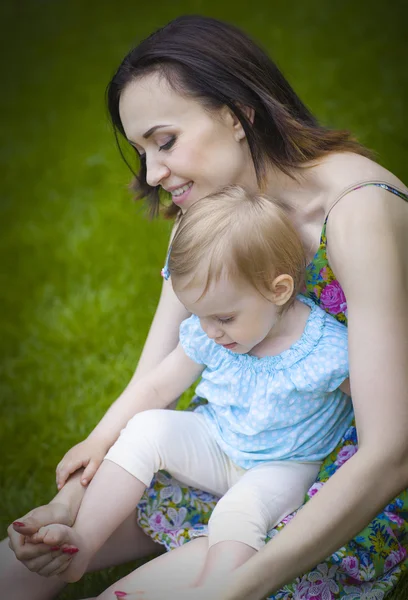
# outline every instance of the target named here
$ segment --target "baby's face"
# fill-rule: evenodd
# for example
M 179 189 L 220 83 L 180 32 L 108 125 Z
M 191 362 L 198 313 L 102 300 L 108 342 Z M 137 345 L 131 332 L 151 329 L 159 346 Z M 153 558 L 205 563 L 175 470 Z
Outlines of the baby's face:
M 203 296 L 204 285 L 194 283 L 183 287 L 183 281 L 173 284 L 174 290 L 179 299 L 188 311 L 198 316 L 202 328 L 209 338 L 213 339 L 216 343 L 234 352 L 242 354 L 248 353 L 257 354 L 257 346 L 268 338 L 279 317 L 278 307 L 245 281 L 232 281 L 225 277 L 221 277 L 219 281 L 213 282 Z

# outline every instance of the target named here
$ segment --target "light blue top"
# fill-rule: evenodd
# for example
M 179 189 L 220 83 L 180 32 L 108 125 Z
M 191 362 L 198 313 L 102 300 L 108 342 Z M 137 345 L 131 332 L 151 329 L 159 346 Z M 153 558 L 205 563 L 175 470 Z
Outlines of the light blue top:
M 304 296 L 297 297 L 311 308 L 303 334 L 289 349 L 278 355 L 260 358 L 247 354 L 237 354 L 217 344 L 204 333 L 196 316 L 187 319 L 180 325 L 180 341 L 186 354 L 194 361 L 206 366 L 196 392 L 199 396 L 208 400 L 208 404 L 195 409 L 205 416 L 218 444 L 234 463 L 244 468 L 251 468 L 264 461 L 292 460 L 309 462 L 322 460 L 334 449 L 353 418 L 352 400 L 337 388 L 348 376 L 347 328 Z

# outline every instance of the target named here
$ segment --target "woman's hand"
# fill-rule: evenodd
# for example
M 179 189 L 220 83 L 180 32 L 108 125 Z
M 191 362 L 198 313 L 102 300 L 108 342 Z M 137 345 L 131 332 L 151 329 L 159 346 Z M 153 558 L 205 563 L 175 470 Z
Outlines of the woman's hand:
M 104 458 L 108 450 L 107 446 L 100 439 L 94 438 L 88 438 L 69 450 L 58 464 L 56 470 L 56 481 L 58 489 L 62 488 L 70 475 L 79 469 L 84 468 L 84 471 L 81 477 L 81 484 L 85 486 L 91 481 Z
M 72 558 L 72 555 L 65 553 L 58 548 L 53 549 L 48 545 L 36 542 L 35 535 L 42 526 L 54 523 L 59 523 L 72 526 L 74 519 L 68 507 L 61 503 L 55 502 L 34 509 L 10 525 L 8 529 L 9 541 L 9 546 L 15 554 L 17 559 L 21 562 L 31 571 L 44 576 L 56 575 L 56 571 L 66 567 Z

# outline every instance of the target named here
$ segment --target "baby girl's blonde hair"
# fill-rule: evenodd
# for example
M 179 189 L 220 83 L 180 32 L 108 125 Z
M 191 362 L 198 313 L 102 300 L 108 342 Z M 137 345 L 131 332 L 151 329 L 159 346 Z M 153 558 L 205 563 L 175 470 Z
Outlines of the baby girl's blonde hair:
M 297 232 L 286 214 L 276 201 L 263 195 L 252 195 L 239 186 L 229 186 L 194 203 L 182 217 L 173 240 L 168 261 L 168 266 L 174 286 L 180 277 L 190 277 L 189 283 L 204 281 L 203 296 L 213 281 L 218 281 L 223 274 L 231 280 L 235 278 L 243 279 L 254 287 L 263 295 L 272 291 L 271 284 L 276 277 L 285 273 L 292 277 L 294 284 L 293 294 L 283 308 L 287 309 L 292 304 L 303 283 L 306 262 L 303 247 Z

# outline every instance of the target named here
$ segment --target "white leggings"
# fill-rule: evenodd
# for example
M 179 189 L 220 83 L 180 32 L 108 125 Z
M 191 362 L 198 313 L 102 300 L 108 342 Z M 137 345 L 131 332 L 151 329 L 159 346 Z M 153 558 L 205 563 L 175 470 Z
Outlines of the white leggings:
M 179 481 L 222 497 L 215 507 L 209 522 L 209 546 L 228 539 L 242 542 L 257 550 L 264 545 L 266 533 L 286 516 L 301 506 L 306 492 L 315 480 L 321 463 L 302 463 L 290 461 L 267 462 L 248 470 L 235 465 L 219 447 L 213 437 L 203 415 L 199 413 L 168 410 L 149 410 L 138 414 L 131 419 L 117 441 L 108 452 L 105 458 L 117 464 L 148 486 L 156 472 L 162 469 L 166 470 Z

